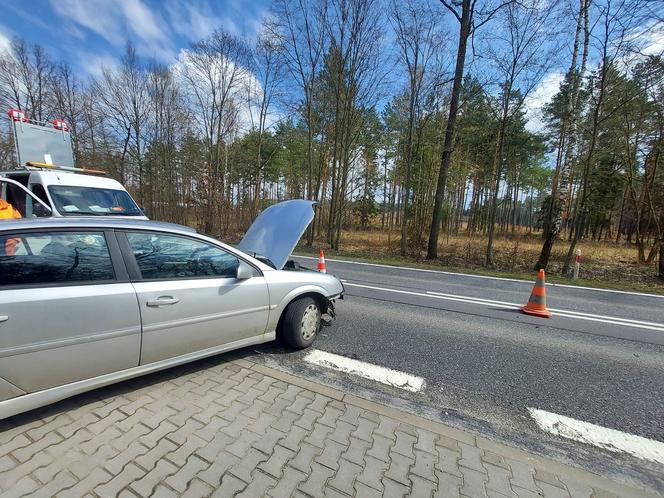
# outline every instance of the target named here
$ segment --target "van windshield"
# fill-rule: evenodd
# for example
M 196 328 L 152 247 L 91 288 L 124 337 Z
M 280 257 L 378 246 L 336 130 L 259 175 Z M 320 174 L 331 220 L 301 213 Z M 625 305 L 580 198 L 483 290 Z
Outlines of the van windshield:
M 96 216 L 142 216 L 143 214 L 137 205 L 126 191 L 93 187 L 50 185 L 48 189 L 54 205 L 58 212 L 65 216 L 91 215 Z

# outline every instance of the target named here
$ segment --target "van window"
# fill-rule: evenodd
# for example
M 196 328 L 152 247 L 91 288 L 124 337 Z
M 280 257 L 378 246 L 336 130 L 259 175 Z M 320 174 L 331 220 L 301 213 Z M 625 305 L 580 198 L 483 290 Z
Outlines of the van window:
M 95 281 L 111 281 L 115 279 L 113 265 L 104 234 L 100 232 L 41 232 L 22 234 L 0 235 L 0 286 L 15 285 L 29 285 Z
M 82 215 L 103 216 L 117 215 L 122 216 L 142 216 L 142 213 L 127 191 L 93 187 L 49 185 L 48 190 L 54 205 L 58 212 L 64 216 L 78 216 Z

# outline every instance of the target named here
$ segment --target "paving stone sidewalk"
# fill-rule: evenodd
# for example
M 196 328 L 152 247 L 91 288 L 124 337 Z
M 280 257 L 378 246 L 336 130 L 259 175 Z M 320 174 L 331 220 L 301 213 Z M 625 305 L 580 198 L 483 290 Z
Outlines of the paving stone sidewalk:
M 4 497 L 25 496 L 148 496 L 339 497 L 410 496 L 423 497 L 582 497 L 647 496 L 644 491 L 629 488 L 594 475 L 458 430 L 241 359 L 218 357 L 91 392 L 47 408 L 0 422 L 0 494 Z

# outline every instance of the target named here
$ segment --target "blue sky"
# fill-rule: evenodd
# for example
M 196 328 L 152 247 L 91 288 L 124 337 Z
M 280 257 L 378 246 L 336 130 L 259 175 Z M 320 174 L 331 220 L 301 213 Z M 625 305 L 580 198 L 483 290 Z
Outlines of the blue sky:
M 251 42 L 268 12 L 272 0 L 1 0 L 0 5 L 0 52 L 7 47 L 12 37 L 17 36 L 45 47 L 55 61 L 66 61 L 74 67 L 82 78 L 100 75 L 102 67 L 112 67 L 118 62 L 128 39 L 133 42 L 140 56 L 155 59 L 166 65 L 175 61 L 181 49 L 189 47 L 191 43 L 206 37 L 217 27 L 234 34 L 247 37 Z M 539 114 L 540 107 L 555 94 L 568 64 L 572 25 L 561 28 L 565 43 L 561 52 L 525 103 L 529 119 L 528 128 L 538 131 L 544 127 Z M 642 40 L 646 53 L 661 53 L 664 48 L 664 23 L 644 25 L 632 35 Z M 432 6 L 440 11 L 451 37 L 448 43 L 446 60 L 450 71 L 454 60 L 455 39 L 457 26 L 436 0 L 430 0 Z M 473 63 L 467 60 L 467 72 L 479 69 L 486 74 L 486 60 L 480 59 Z M 485 34 L 495 28 L 496 20 L 484 28 Z
M 20 36 L 31 42 L 38 43 L 46 47 L 55 60 L 66 60 L 84 74 L 98 75 L 102 66 L 112 66 L 122 52 L 127 40 L 132 40 L 141 56 L 154 57 L 162 63 L 171 63 L 181 49 L 210 34 L 215 28 L 220 27 L 232 33 L 253 38 L 270 4 L 269 0 L 189 0 L 185 1 L 169 0 L 36 0 L 32 1 L 4 0 L 0 3 L 0 51 L 13 36 Z

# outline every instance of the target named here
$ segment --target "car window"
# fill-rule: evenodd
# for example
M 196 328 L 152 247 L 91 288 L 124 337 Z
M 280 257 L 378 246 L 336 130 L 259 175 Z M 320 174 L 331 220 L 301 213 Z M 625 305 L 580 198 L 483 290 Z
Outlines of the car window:
M 8 183 L 6 186 L 6 201 L 15 209 L 20 213 L 22 217 L 27 217 L 26 210 L 26 200 L 27 194 L 19 187 L 13 184 Z
M 133 232 L 126 234 L 143 279 L 175 279 L 217 277 L 236 277 L 239 261 L 237 257 L 216 246 L 184 237 L 161 234 Z
M 0 285 L 29 285 L 95 281 L 111 281 L 115 279 L 114 270 L 104 234 L 99 232 L 42 232 L 22 234 L 0 235 Z

